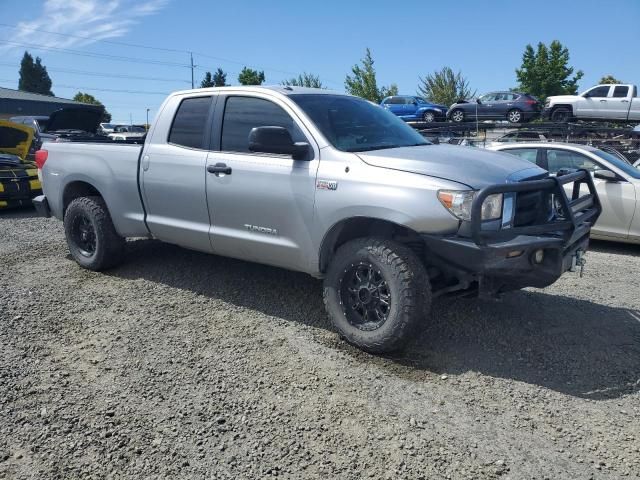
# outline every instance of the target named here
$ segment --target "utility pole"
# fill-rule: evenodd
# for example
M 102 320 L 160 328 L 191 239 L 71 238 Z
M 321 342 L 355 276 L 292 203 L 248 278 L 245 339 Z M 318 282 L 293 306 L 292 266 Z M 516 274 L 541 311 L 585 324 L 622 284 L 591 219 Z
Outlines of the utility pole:
M 195 88 L 194 81 L 194 69 L 195 67 L 193 61 L 193 54 L 194 53 L 190 52 L 190 59 L 191 77 L 191 85 L 192 89 Z

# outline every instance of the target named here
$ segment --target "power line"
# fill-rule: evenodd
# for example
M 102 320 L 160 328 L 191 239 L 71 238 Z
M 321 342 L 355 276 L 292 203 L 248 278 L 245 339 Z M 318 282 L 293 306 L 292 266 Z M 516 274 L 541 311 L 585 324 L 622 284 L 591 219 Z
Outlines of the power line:
M 97 91 L 118 93 L 141 94 L 156 95 L 160 95 L 167 96 L 169 92 L 156 92 L 136 90 L 112 89 L 97 88 L 84 86 L 79 86 L 60 84 L 55 84 L 54 87 L 56 89 L 61 88 L 76 89 L 80 91 Z M 0 83 L 9 83 L 14 84 L 16 80 L 0 79 Z
M 274 68 L 267 66 L 261 66 L 248 62 L 214 56 L 198 52 L 145 45 L 105 39 L 96 40 L 90 37 L 72 34 L 49 31 L 38 28 L 36 32 L 81 39 L 90 41 L 137 48 L 178 53 L 188 54 L 192 57 L 194 55 L 219 61 L 236 64 L 289 75 L 297 75 L 301 72 L 295 72 Z M 193 76 L 193 70 L 198 66 L 193 64 L 193 60 L 191 57 L 191 61 L 189 65 L 177 64 L 173 64 L 173 66 L 183 66 L 191 69 Z M 0 23 L 0 27 L 15 29 L 21 29 L 19 26 Z M 55 47 L 44 47 L 26 47 L 29 48 L 43 48 L 58 52 Z M 339 85 L 343 83 L 326 79 L 324 80 L 328 83 Z M 17 42 L 12 42 L 17 46 L 26 46 L 26 44 L 19 45 Z M 106 54 L 93 54 L 85 56 L 97 56 Z M 62 52 L 70 49 L 58 49 Z M 143 63 L 152 63 L 150 60 Z M 140 59 L 135 59 L 135 61 L 140 61 Z
M 45 50 L 82 56 L 98 58 L 103 58 L 118 61 L 152 64 L 157 65 L 172 66 L 176 67 L 191 68 L 190 65 L 178 63 L 132 57 L 96 53 L 92 52 L 84 52 L 76 50 L 52 47 L 36 44 L 28 44 L 3 40 L 0 40 L 0 44 L 4 44 L 23 47 L 27 48 Z
M 188 81 L 180 79 L 173 79 L 153 77 L 148 77 L 114 74 L 105 74 L 97 72 L 92 72 L 79 70 L 52 68 L 47 66 L 47 71 L 65 73 L 70 73 L 80 75 L 92 76 L 110 78 L 115 78 L 150 81 L 169 82 L 176 83 L 174 82 L 189 83 Z M 17 64 L 0 62 L 0 66 L 4 66 L 17 67 Z

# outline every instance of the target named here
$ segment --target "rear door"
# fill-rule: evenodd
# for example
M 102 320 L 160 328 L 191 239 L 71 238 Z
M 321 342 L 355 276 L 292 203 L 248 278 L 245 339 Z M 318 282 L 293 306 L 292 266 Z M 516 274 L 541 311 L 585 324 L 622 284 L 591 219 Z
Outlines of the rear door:
M 216 109 L 212 150 L 208 155 L 207 166 L 226 166 L 230 173 L 206 173 L 206 187 L 210 218 L 210 239 L 214 253 L 297 270 L 307 270 L 309 261 L 304 254 L 312 248 L 311 235 L 316 175 L 319 163 L 319 151 L 312 137 L 300 119 L 287 103 L 269 93 L 239 93 L 221 96 Z M 280 126 L 288 129 L 295 142 L 308 142 L 313 149 L 306 160 L 295 160 L 289 155 L 284 155 L 249 152 L 248 137 L 251 129 L 262 126 Z
M 625 181 L 617 182 L 611 182 L 594 178 L 594 182 L 602 207 L 602 213 L 597 222 L 592 228 L 592 232 L 602 236 L 606 236 L 614 238 L 627 238 L 636 206 L 636 196 L 635 187 L 630 183 Z M 567 150 L 549 148 L 545 151 L 547 171 L 555 175 L 560 168 L 585 169 L 591 172 L 601 169 L 607 169 L 601 163 L 581 153 Z M 573 188 L 570 184 L 566 189 Z
M 389 98 L 385 104 L 388 110 L 398 116 L 403 116 L 404 114 L 405 101 L 403 97 L 395 96 Z
M 611 90 L 607 99 L 607 103 L 609 116 L 606 118 L 622 120 L 626 120 L 628 116 L 630 104 L 631 88 L 627 85 L 616 85 Z
M 163 109 L 176 112 L 174 117 L 159 115 L 158 123 L 153 127 L 149 142 L 145 147 L 141 161 L 141 185 L 147 216 L 147 224 L 154 237 L 167 242 L 202 251 L 211 251 L 209 236 L 210 225 L 205 186 L 207 157 L 210 139 L 210 126 L 216 97 L 211 95 L 173 96 Z

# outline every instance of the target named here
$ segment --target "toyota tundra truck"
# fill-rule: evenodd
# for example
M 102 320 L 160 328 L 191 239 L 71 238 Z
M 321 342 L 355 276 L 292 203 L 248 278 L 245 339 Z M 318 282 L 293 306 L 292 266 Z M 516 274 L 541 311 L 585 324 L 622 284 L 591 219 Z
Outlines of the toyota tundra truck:
M 96 271 L 116 267 L 123 257 L 127 237 L 149 237 L 199 251 L 300 271 L 322 279 L 324 303 L 332 323 L 343 338 L 366 351 L 378 353 L 401 349 L 428 315 L 433 298 L 452 294 L 491 296 L 526 287 L 545 287 L 583 264 L 591 227 L 601 210 L 590 174 L 582 170 L 562 172 L 556 176 L 516 156 L 465 147 L 431 144 L 395 115 L 364 99 L 324 90 L 284 87 L 227 87 L 189 90 L 171 94 L 160 108 L 143 146 L 93 143 L 50 143 L 35 155 L 44 191 L 34 202 L 39 214 L 62 220 L 69 250 L 78 265 Z M 565 193 L 566 184 L 574 185 L 569 194 Z

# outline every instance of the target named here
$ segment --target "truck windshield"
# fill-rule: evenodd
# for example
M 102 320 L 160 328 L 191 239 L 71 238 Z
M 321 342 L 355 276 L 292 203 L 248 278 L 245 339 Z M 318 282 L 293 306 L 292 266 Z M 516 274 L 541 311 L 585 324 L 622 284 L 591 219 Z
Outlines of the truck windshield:
M 425 138 L 392 113 L 364 99 L 342 95 L 320 94 L 294 94 L 289 97 L 305 112 L 331 144 L 340 151 L 359 152 L 430 144 Z

